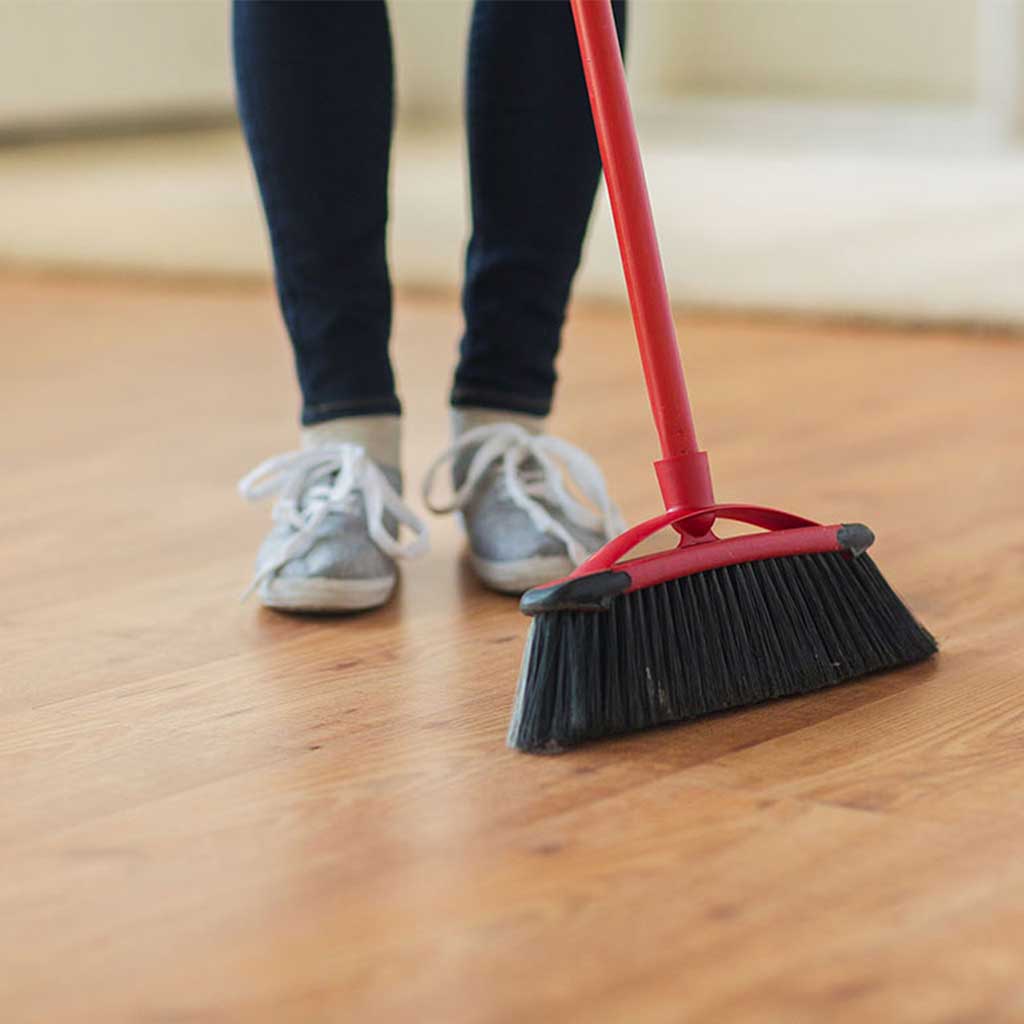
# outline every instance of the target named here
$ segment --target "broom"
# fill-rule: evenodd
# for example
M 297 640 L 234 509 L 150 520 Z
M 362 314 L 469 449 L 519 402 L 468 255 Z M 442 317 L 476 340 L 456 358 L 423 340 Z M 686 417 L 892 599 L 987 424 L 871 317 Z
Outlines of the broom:
M 663 456 L 654 466 L 666 511 L 626 531 L 580 565 L 569 577 L 526 592 L 520 608 L 531 620 L 508 738 L 509 745 L 526 751 L 555 752 L 585 741 L 832 686 L 860 676 L 923 660 L 936 652 L 936 643 L 892 590 L 866 551 L 875 537 L 863 524 L 823 525 L 785 512 L 753 505 L 714 503 L 707 454 L 699 449 L 689 405 L 609 0 L 571 0 L 647 389 Z M 634 546 L 669 525 L 680 535 L 677 548 L 623 561 Z M 763 531 L 720 540 L 711 529 L 720 518 L 759 528 Z

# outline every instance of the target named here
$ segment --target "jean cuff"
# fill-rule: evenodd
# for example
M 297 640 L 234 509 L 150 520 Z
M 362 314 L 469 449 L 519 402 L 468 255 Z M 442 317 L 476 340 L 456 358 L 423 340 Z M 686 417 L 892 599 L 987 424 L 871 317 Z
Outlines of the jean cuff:
M 310 426 L 329 420 L 348 417 L 389 414 L 400 415 L 402 410 L 399 400 L 393 395 L 374 398 L 341 400 L 334 402 L 312 404 L 304 404 L 301 415 L 301 426 Z
M 450 405 L 454 408 L 472 407 L 521 413 L 537 416 L 546 416 L 550 413 L 552 402 L 551 396 L 536 397 L 512 393 L 505 391 L 492 391 L 485 389 L 456 385 L 452 390 L 450 397 Z

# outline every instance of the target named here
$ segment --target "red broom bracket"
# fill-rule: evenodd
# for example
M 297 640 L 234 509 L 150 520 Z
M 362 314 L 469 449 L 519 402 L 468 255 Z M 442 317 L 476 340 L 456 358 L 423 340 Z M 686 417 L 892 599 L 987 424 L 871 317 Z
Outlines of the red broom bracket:
M 618 567 L 621 559 L 640 543 L 670 525 L 681 535 L 679 551 L 697 547 L 721 550 L 730 549 L 741 540 L 751 543 L 754 549 L 771 550 L 773 555 L 786 555 L 806 552 L 808 548 L 800 546 L 811 540 L 816 550 L 833 550 L 837 548 L 836 535 L 840 525 L 823 526 L 811 520 L 776 509 L 743 504 L 713 504 L 696 508 L 676 507 L 630 528 L 607 544 L 580 565 L 571 575 L 575 577 Z M 716 519 L 726 519 L 752 526 L 770 532 L 724 541 L 709 532 Z M 669 553 L 663 552 L 637 561 L 665 561 Z

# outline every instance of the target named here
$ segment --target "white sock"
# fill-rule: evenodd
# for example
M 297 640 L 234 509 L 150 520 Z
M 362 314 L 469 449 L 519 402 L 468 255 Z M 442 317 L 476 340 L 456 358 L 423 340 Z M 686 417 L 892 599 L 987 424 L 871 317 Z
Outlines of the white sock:
M 301 442 L 303 450 L 326 444 L 354 443 L 364 447 L 371 459 L 380 465 L 395 469 L 400 467 L 401 417 L 393 414 L 342 417 L 303 427 L 301 431 Z
M 547 417 L 516 412 L 477 407 L 459 407 L 451 409 L 451 424 L 452 436 L 456 439 L 469 430 L 482 426 L 510 422 L 522 427 L 531 433 L 538 434 L 545 433 Z

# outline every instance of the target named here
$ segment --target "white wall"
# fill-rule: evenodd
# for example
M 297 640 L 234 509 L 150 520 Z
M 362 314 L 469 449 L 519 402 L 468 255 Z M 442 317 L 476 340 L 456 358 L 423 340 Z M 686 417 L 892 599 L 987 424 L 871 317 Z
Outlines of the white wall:
M 912 102 L 969 102 L 974 95 L 977 5 L 970 0 L 744 0 L 703 1 L 654 5 L 671 15 L 671 36 L 679 41 L 671 82 L 679 92 L 725 95 L 796 97 L 807 99 Z
M 639 100 L 705 97 L 875 104 L 965 105 L 999 96 L 1003 109 L 1019 109 L 1020 82 L 1006 72 L 1023 48 L 1024 16 L 1008 37 L 1006 11 L 1021 11 L 1021 0 L 633 0 L 629 70 Z M 231 105 L 227 1 L 215 0 L 0 0 L 0 127 L 151 114 L 228 111 Z M 459 110 L 470 0 L 392 0 L 390 7 L 397 55 L 400 114 L 406 120 L 454 120 Z
M 207 113 L 227 108 L 231 96 L 226 5 L 218 0 L 83 0 L 0 0 L 0 128 L 61 124 L 154 114 Z

